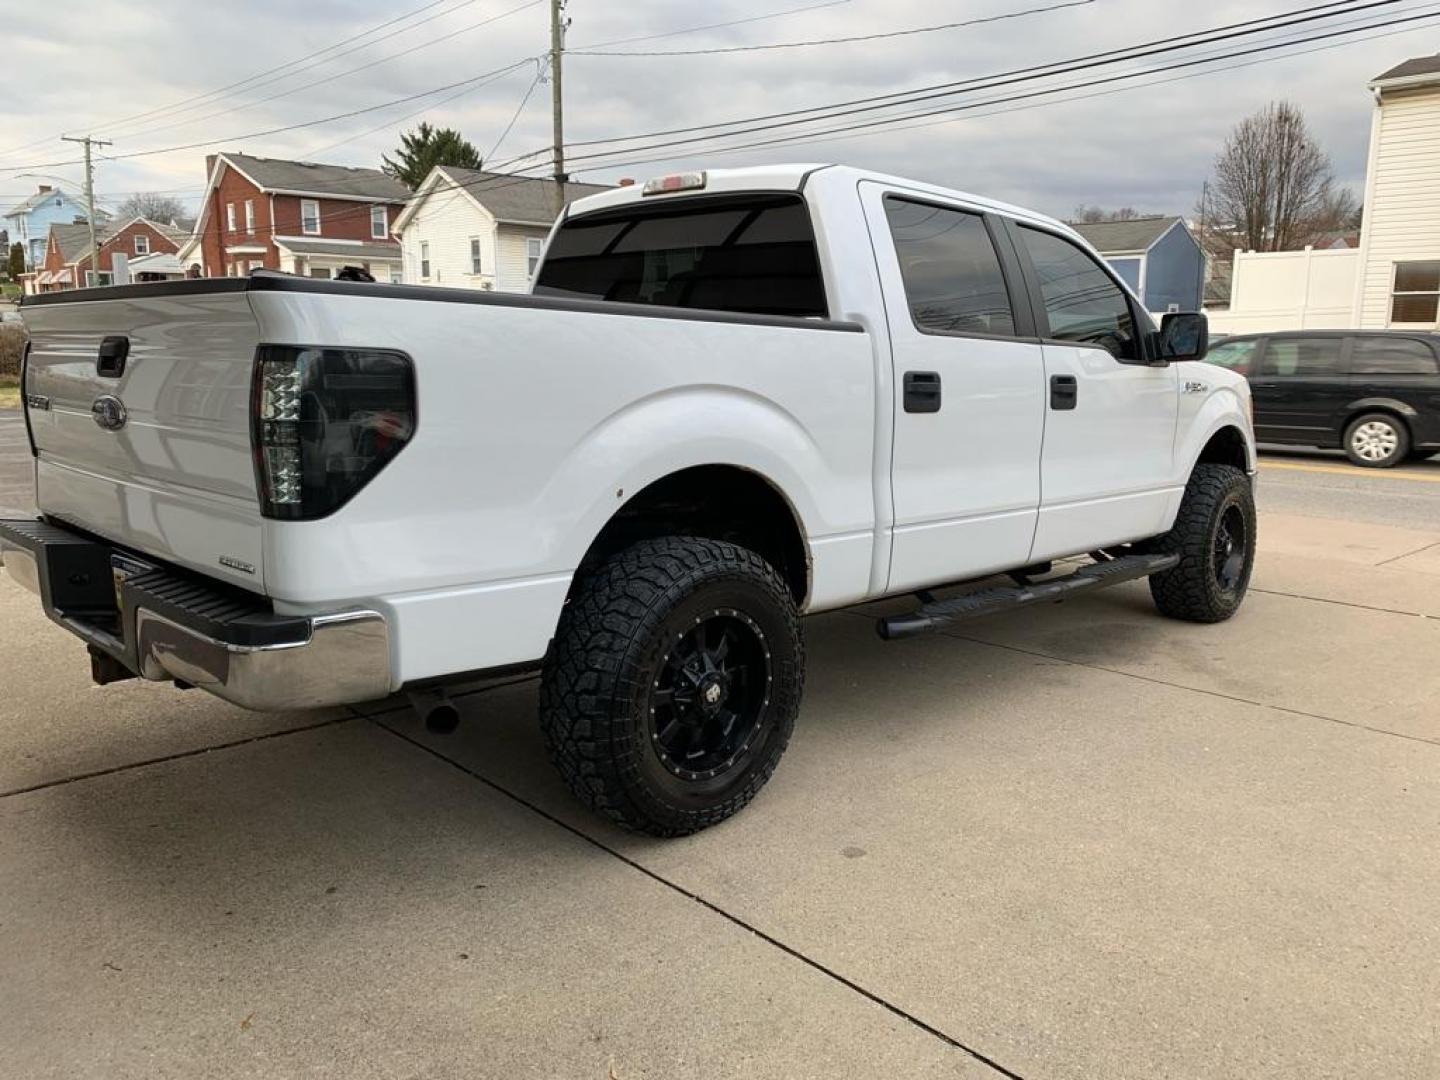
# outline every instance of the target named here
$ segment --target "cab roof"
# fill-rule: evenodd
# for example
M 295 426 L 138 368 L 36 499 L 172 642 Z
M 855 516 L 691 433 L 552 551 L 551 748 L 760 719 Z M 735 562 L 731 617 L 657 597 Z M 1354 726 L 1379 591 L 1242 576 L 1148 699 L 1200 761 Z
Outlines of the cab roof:
M 834 164 L 816 163 L 784 164 L 705 170 L 706 182 L 702 193 L 693 189 L 667 194 L 644 195 L 646 177 L 633 183 L 580 199 L 570 205 L 567 216 L 576 216 L 642 202 L 663 203 L 666 199 L 705 194 L 753 192 L 801 191 L 813 175 L 824 172 L 827 183 L 835 180 L 872 181 L 918 194 L 951 199 L 1021 220 L 1043 225 L 1071 236 L 1079 237 L 1072 228 L 1061 221 L 1015 205 L 953 189 L 874 171 Z

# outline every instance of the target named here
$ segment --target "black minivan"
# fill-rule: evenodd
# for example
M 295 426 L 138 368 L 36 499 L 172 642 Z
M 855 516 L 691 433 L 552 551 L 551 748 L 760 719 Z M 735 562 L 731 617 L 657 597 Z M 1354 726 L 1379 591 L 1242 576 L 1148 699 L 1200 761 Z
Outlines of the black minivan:
M 1298 331 L 1228 337 L 1210 347 L 1206 360 L 1246 375 L 1252 390 L 1256 441 L 1343 449 L 1354 464 L 1367 467 L 1388 467 L 1413 459 L 1440 454 L 1440 334 L 1381 331 Z

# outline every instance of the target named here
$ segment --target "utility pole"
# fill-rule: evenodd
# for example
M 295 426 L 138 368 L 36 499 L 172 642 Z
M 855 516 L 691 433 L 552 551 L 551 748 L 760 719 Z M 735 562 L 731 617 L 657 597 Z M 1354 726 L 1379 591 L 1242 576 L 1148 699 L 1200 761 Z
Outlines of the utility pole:
M 562 17 L 567 0 L 550 0 L 551 32 L 550 67 L 552 106 L 554 175 L 555 185 L 555 207 L 557 220 L 564 208 L 566 179 L 564 153 L 562 66 L 565 30 L 569 22 Z
M 99 257 L 99 248 L 97 241 L 92 159 L 92 146 L 111 146 L 111 142 L 94 138 L 88 135 L 83 137 L 62 137 L 63 140 L 84 144 L 85 190 L 90 246 L 90 262 L 97 286 L 101 283 Z M 75 287 L 84 287 L 83 282 L 77 282 Z

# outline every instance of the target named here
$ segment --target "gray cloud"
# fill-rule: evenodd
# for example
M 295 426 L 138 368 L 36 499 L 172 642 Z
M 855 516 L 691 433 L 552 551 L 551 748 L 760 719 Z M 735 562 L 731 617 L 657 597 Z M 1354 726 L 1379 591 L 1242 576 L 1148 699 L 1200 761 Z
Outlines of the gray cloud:
M 318 157 L 341 164 L 372 165 L 396 143 L 396 130 L 424 119 L 457 127 L 484 149 L 509 121 L 535 71 L 533 65 L 402 123 L 423 101 L 307 129 L 251 139 L 236 136 L 365 107 L 472 76 L 543 51 L 549 43 L 545 4 L 350 76 L 349 70 L 517 6 L 522 0 L 477 0 L 416 29 L 305 71 L 285 74 L 174 116 L 116 122 L 240 80 L 395 17 L 408 8 L 374 0 L 210 2 L 163 0 L 142 5 L 110 2 L 27 5 L 25 19 L 5 22 L 0 117 L 0 188 L 0 202 L 16 201 L 36 182 L 14 174 L 25 165 L 78 182 L 74 147 L 53 138 L 61 131 L 112 133 L 115 155 L 223 137 L 220 147 L 280 157 Z M 1301 104 L 1344 180 L 1360 189 L 1371 109 L 1366 80 L 1402 59 L 1435 49 L 1434 25 L 1424 30 L 1180 81 L 1010 111 L 980 109 L 942 125 L 721 155 L 685 150 L 669 161 L 586 172 L 588 180 L 651 175 L 671 167 L 793 160 L 844 161 L 976 191 L 1064 216 L 1081 202 L 1172 212 L 1190 211 L 1224 134 L 1239 118 L 1280 96 Z M 1170 0 L 1098 0 L 1089 6 L 988 25 L 885 41 L 806 49 L 667 58 L 570 57 L 566 65 L 567 134 L 573 140 L 594 139 L 782 111 L 1003 71 L 1299 7 L 1299 2 L 1194 4 Z M 845 4 L 756 23 L 617 48 L 689 48 L 871 33 L 1039 6 L 1044 0 L 988 0 L 962 5 L 921 0 L 850 0 Z M 570 0 L 571 47 L 784 10 L 804 0 L 726 0 L 712 3 Z M 203 186 L 204 147 L 99 163 L 97 189 L 113 198 L 133 190 L 168 190 L 194 200 Z M 549 143 L 548 89 L 540 87 L 505 141 L 500 159 Z M 258 99 L 323 78 L 316 87 L 260 105 Z M 326 148 L 387 123 L 386 130 Z M 230 113 L 197 123 L 196 118 L 229 107 Z

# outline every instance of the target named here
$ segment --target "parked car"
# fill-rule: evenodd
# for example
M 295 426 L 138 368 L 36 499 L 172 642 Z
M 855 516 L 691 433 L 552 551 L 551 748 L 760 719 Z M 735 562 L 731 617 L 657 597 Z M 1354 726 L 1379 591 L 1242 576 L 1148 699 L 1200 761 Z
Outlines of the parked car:
M 1251 385 L 1256 436 L 1258 441 L 1343 449 L 1351 461 L 1363 467 L 1390 467 L 1405 461 L 1440 454 L 1440 335 L 1386 331 L 1302 331 L 1229 337 L 1209 350 L 1208 362 L 1244 374 Z
M 1157 609 L 1175 619 L 1219 623 L 1241 606 L 1254 560 L 1253 444 L 1245 379 L 1195 362 L 1207 348 L 1203 314 L 1168 314 L 1159 330 L 1113 272 L 1068 226 L 1026 210 L 920 183 L 841 167 L 779 166 L 671 176 L 578 200 L 558 223 L 532 295 L 319 280 L 272 274 L 69 292 L 29 299 L 23 309 L 33 339 L 23 382 L 42 519 L 0 522 L 4 563 L 59 623 L 88 644 L 96 680 L 170 679 L 254 708 L 281 709 L 370 700 L 404 689 L 435 729 L 457 722 L 446 681 L 541 669 L 540 722 L 552 759 L 580 800 L 624 826 L 664 836 L 692 832 L 734 814 L 766 783 L 792 733 L 805 675 L 799 616 L 899 595 L 916 603 L 877 620 L 887 640 L 940 629 L 958 620 L 1147 576 Z M 939 600 L 928 590 L 1000 573 L 1014 582 Z M 1093 561 L 1056 577 L 1051 562 L 1079 553 Z

